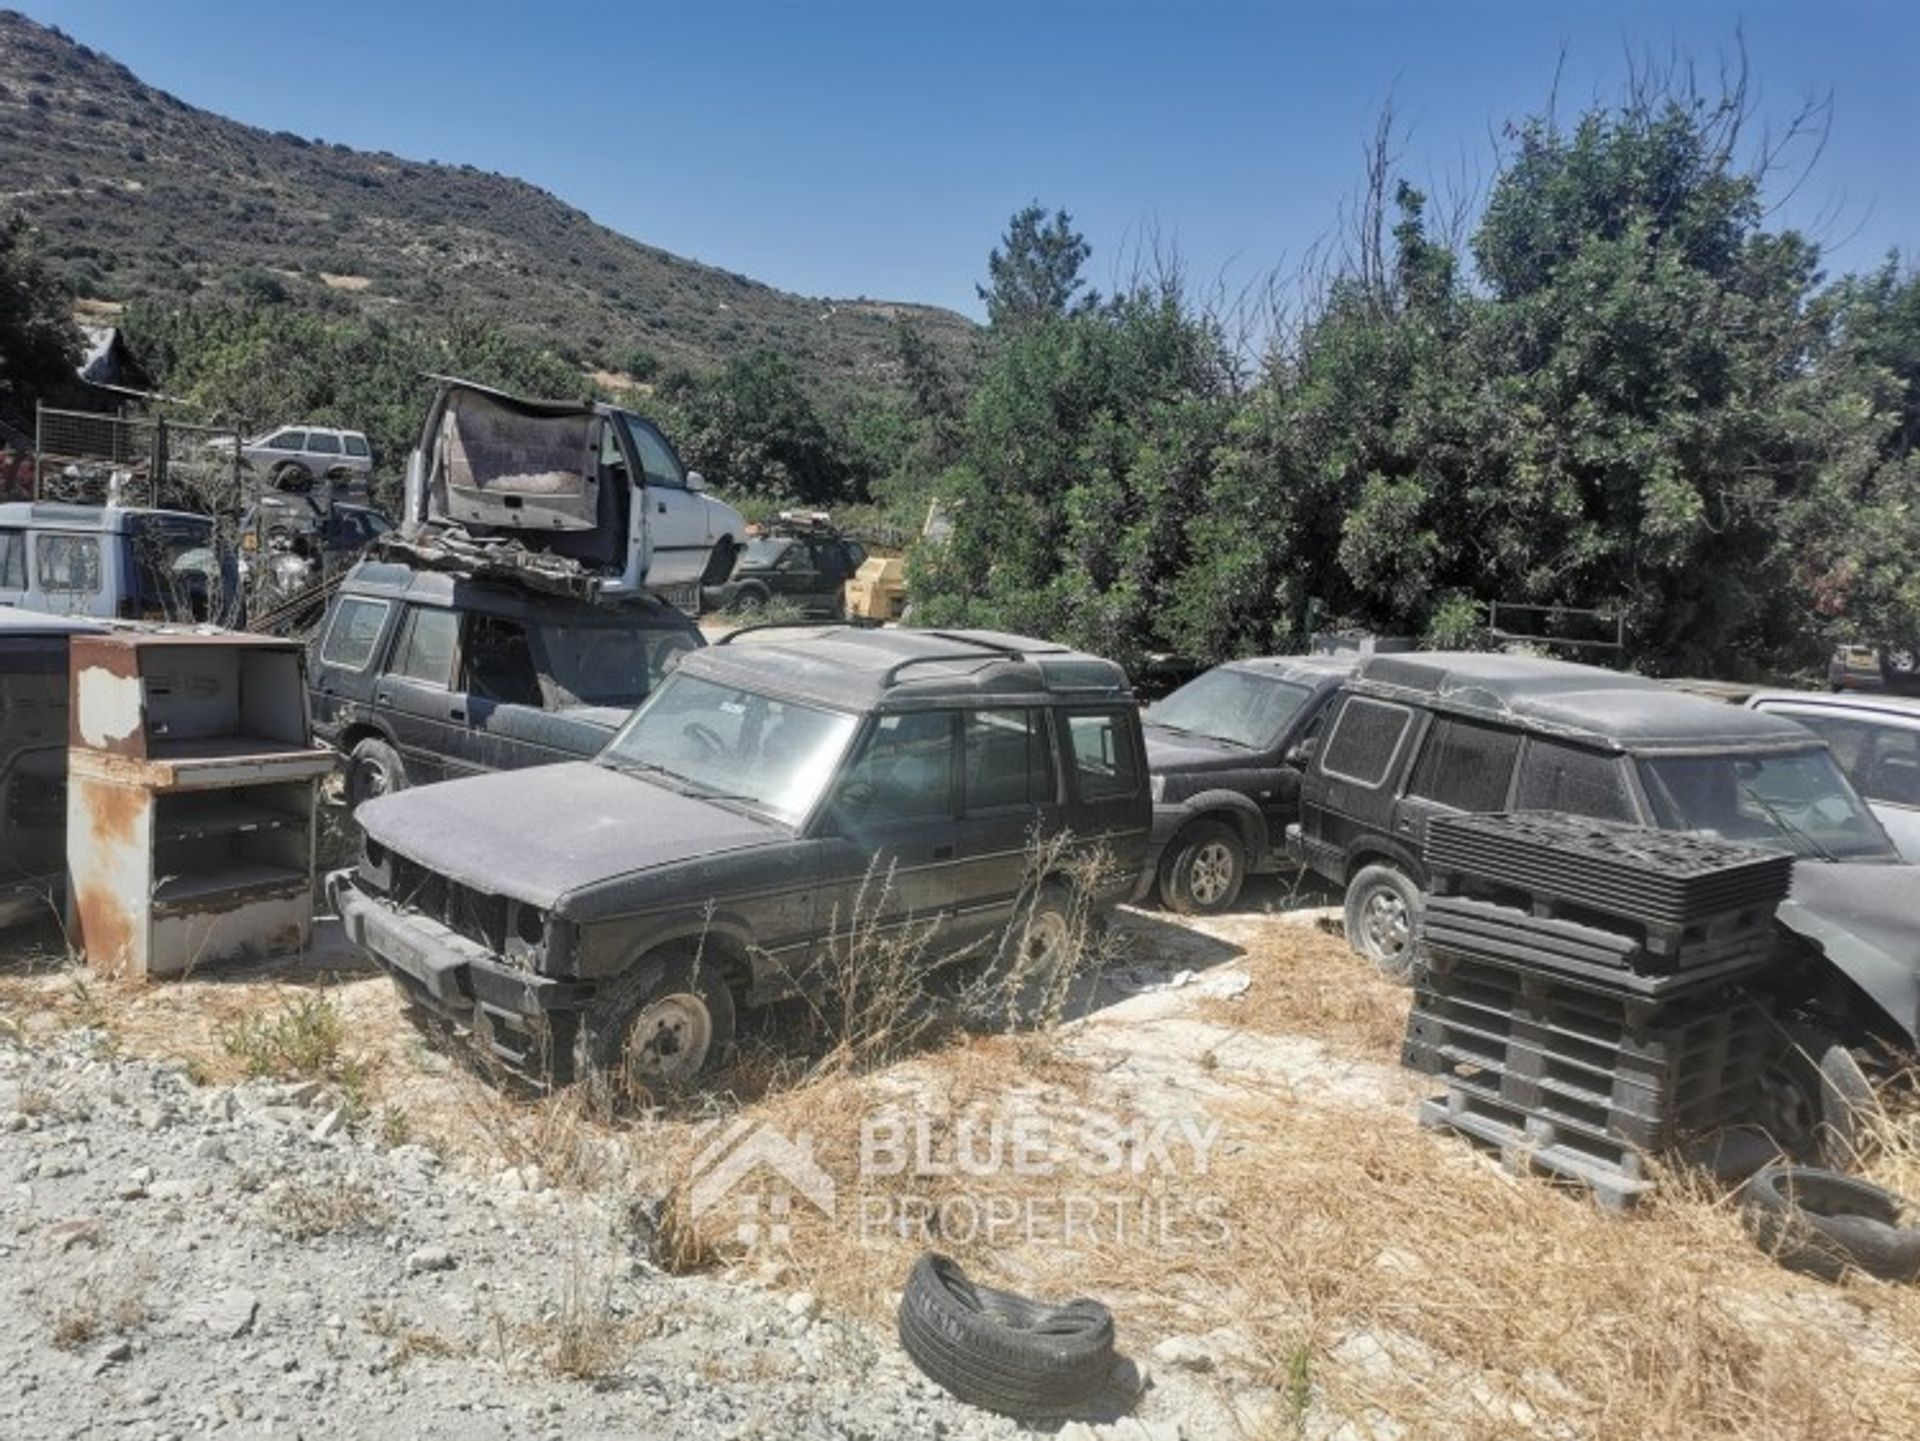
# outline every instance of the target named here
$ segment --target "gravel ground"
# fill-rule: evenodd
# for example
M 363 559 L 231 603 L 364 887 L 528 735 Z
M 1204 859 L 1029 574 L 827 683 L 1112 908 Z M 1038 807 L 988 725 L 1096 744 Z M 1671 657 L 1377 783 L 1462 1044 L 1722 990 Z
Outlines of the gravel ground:
M 424 1146 L 379 1147 L 348 1129 L 316 1086 L 268 1082 L 196 1087 L 181 1066 L 113 1057 L 92 1031 L 76 1030 L 31 1042 L 0 1037 L 0 1173 L 9 1193 L 0 1243 L 0 1436 L 21 1437 L 349 1436 L 411 1438 L 568 1437 L 988 1438 L 1028 1434 L 1015 1424 L 958 1404 L 915 1372 L 889 1335 L 821 1315 L 812 1297 L 707 1277 L 665 1277 L 649 1267 L 622 1206 L 450 1176 Z M 1126 1421 L 1066 1435 L 1177 1437 L 1179 1426 Z

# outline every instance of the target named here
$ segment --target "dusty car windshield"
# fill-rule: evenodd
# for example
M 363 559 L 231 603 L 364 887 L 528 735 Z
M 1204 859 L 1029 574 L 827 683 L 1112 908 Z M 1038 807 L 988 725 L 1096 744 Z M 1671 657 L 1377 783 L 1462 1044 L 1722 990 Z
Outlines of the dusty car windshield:
M 831 779 L 858 724 L 855 716 L 791 702 L 677 673 L 668 677 L 600 754 L 599 764 L 656 773 L 669 783 L 686 783 L 693 792 L 743 801 L 787 821 L 797 821 L 810 810 Z
M 1205 673 L 1172 692 L 1144 714 L 1146 725 L 1219 739 L 1253 749 L 1262 749 L 1274 743 L 1313 693 L 1308 687 L 1245 670 L 1222 666 Z
M 1701 831 L 1729 840 L 1810 856 L 1851 857 L 1891 855 L 1891 843 L 1823 749 L 1751 756 L 1695 756 L 1639 760 L 1640 774 L 1658 825 L 1664 829 Z
M 646 697 L 668 669 L 671 658 L 695 647 L 691 638 L 682 633 L 643 630 L 602 625 L 543 625 L 540 630 L 550 679 L 563 704 L 633 706 Z

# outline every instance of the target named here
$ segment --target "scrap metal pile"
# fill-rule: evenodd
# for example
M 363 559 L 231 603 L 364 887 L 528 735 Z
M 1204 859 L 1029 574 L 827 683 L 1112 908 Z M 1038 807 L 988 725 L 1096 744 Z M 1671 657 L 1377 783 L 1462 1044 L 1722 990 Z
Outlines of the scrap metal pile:
M 1623 1208 L 1650 1185 L 1643 1158 L 1742 1119 L 1754 1102 L 1774 1022 L 1739 985 L 1766 965 L 1772 952 L 1774 911 L 1792 884 L 1791 857 L 1710 839 L 1549 812 L 1438 817 L 1429 824 L 1426 854 L 1431 886 L 1423 924 L 1423 961 L 1403 1050 L 1404 1065 L 1447 1079 L 1446 1092 L 1422 1105 L 1422 1124 L 1457 1131 L 1498 1148 L 1510 1168 L 1532 1167 L 1589 1185 L 1604 1204 Z

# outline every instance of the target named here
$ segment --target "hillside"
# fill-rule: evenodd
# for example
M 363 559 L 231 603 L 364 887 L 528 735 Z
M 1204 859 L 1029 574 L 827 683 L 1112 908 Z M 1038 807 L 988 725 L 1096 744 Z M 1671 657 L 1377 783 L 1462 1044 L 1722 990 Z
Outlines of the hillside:
M 142 82 L 125 66 L 13 11 L 0 11 L 0 206 L 19 210 L 42 228 L 44 247 L 84 297 L 106 302 L 276 284 L 295 303 L 356 307 L 397 318 L 480 317 L 549 347 L 584 369 L 618 369 L 638 349 L 664 363 L 706 368 L 760 346 L 781 352 L 811 381 L 830 390 L 889 379 L 894 366 L 893 318 L 911 316 L 941 348 L 964 344 L 972 323 L 948 310 L 886 302 L 827 300 L 798 296 L 634 242 L 526 182 L 472 168 L 417 162 L 257 129 L 193 107 Z

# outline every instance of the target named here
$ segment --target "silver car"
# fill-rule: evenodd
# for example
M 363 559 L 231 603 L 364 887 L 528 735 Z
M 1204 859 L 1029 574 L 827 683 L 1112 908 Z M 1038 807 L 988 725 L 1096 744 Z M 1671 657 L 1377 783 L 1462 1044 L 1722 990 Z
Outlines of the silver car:
M 1839 765 L 1876 816 L 1905 860 L 1920 864 L 1920 697 L 1792 692 L 1764 692 L 1750 697 L 1747 706 L 1796 721 L 1825 740 Z
M 288 426 L 267 433 L 241 444 L 241 457 L 251 467 L 268 475 L 279 490 L 303 490 L 319 479 L 364 479 L 372 473 L 372 454 L 366 437 L 362 432 L 317 426 Z

